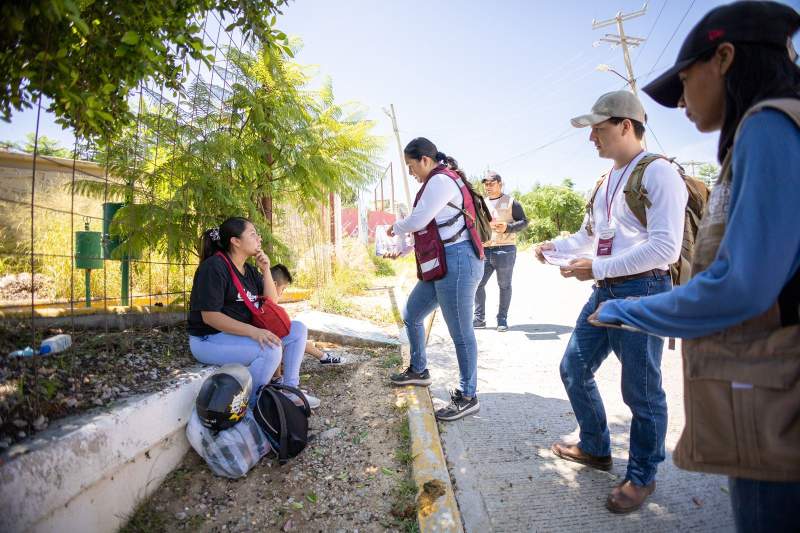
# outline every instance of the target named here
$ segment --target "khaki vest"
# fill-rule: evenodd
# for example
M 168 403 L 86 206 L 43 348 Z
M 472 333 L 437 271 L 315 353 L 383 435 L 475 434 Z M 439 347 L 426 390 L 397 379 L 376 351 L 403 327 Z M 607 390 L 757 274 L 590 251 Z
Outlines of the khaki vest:
M 496 201 L 495 208 L 491 209 L 494 221 L 506 222 L 508 224 L 514 221 L 512 214 L 513 199 L 510 195 L 504 194 Z M 484 243 L 484 247 L 516 245 L 516 233 L 498 233 L 493 230 L 491 238 L 488 242 Z
M 674 463 L 684 469 L 766 481 L 800 481 L 800 325 L 781 326 L 778 301 L 761 315 L 716 334 L 683 342 L 684 392 L 686 423 L 674 453 Z M 714 260 L 726 229 L 732 177 L 732 148 L 727 154 L 700 225 L 692 262 L 692 276 L 704 271 Z M 800 99 L 776 99 L 759 103 L 747 112 L 740 123 L 739 130 L 747 117 L 765 108 L 774 108 L 786 113 L 800 128 Z

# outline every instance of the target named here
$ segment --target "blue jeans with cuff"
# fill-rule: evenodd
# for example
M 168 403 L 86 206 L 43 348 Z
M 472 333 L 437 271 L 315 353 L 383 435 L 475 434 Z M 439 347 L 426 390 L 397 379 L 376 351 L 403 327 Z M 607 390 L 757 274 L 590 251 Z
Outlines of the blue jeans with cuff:
M 295 387 L 299 386 L 299 371 L 305 349 L 307 338 L 307 328 L 302 322 L 292 321 L 289 334 L 281 339 L 283 345 L 261 347 L 258 342 L 248 337 L 221 332 L 213 335 L 189 337 L 189 348 L 196 360 L 204 364 L 219 365 L 238 363 L 247 367 L 253 379 L 252 402 L 256 399 L 256 393 L 261 386 L 269 382 L 283 359 L 284 383 Z
M 442 279 L 434 281 L 419 281 L 409 295 L 403 314 L 403 318 L 410 344 L 411 360 L 411 369 L 415 372 L 423 372 L 427 367 L 425 343 L 424 319 L 439 306 L 455 347 L 460 373 L 460 389 L 464 395 L 470 397 L 475 395 L 477 386 L 477 345 L 472 324 L 473 308 L 476 287 L 483 273 L 482 262 L 475 253 L 470 241 L 464 241 L 445 247 L 447 273 Z
M 623 400 L 632 412 L 630 432 L 629 455 L 626 477 L 638 486 L 648 485 L 655 477 L 658 464 L 665 459 L 665 439 L 667 427 L 667 406 L 660 370 L 663 345 L 663 338 L 619 329 L 592 326 L 586 320 L 603 301 L 638 296 L 646 296 L 671 290 L 671 281 L 668 275 L 652 276 L 630 280 L 604 288 L 595 287 L 589 300 L 580 314 L 560 365 L 561 377 L 580 428 L 579 448 L 584 452 L 598 457 L 611 455 L 610 435 L 604 408 L 594 377 L 595 373 L 612 349 L 622 365 L 621 385 Z
M 505 246 L 486 247 L 483 277 L 478 285 L 475 297 L 475 310 L 474 317 L 481 321 L 485 321 L 485 306 L 486 296 L 485 287 L 492 275 L 496 271 L 499 290 L 499 306 L 497 316 L 498 325 L 507 325 L 507 317 L 512 294 L 512 276 L 516 258 L 517 248 L 514 244 Z

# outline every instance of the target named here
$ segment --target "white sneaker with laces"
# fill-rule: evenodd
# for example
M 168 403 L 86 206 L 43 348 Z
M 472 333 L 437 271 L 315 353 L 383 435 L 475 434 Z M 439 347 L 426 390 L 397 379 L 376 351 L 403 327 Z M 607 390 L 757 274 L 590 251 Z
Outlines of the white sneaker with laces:
M 323 358 L 319 360 L 319 363 L 326 366 L 337 365 L 341 365 L 347 362 L 346 358 L 340 356 L 336 356 L 329 352 L 323 352 L 324 356 Z

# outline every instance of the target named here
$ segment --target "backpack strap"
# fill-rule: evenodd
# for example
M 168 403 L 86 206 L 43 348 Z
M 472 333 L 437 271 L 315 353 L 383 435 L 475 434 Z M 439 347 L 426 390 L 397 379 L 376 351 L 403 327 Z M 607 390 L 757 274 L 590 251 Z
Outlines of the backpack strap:
M 279 461 L 281 465 L 285 464 L 288 460 L 288 431 L 285 413 L 280 398 L 277 397 L 278 392 L 273 391 L 271 387 L 265 387 L 262 391 L 269 394 L 272 398 L 276 408 L 280 423 L 279 442 L 279 447 L 278 451 Z
M 302 407 L 298 406 L 303 410 L 306 417 L 311 417 L 311 412 L 309 404 L 302 391 L 297 388 L 287 385 L 280 383 L 274 383 L 270 386 L 275 389 L 282 390 L 289 392 L 301 399 L 303 403 Z
M 600 187 L 601 187 L 607 176 L 608 175 L 603 175 L 597 182 L 585 206 L 585 209 L 587 217 L 587 222 L 585 226 L 585 230 L 589 236 L 593 236 L 594 232 L 593 223 L 594 219 L 593 214 L 593 206 L 595 199 Z
M 646 154 L 637 164 L 632 171 L 623 190 L 628 206 L 641 224 L 647 228 L 646 209 L 651 207 L 652 203 L 648 197 L 648 192 L 643 185 L 643 181 L 644 173 L 649 164 L 658 159 L 664 159 L 673 164 L 674 158 L 671 160 L 662 155 L 656 154 Z

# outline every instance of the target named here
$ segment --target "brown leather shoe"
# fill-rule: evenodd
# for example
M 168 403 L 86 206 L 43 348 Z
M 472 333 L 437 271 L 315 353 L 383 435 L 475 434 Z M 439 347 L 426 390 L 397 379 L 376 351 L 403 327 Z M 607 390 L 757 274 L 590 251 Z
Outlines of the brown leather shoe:
M 625 480 L 614 488 L 609 495 L 607 499 L 606 506 L 609 511 L 619 514 L 624 514 L 632 512 L 640 508 L 649 496 L 655 491 L 656 485 L 655 480 L 645 486 L 641 486 L 635 485 L 631 480 Z
M 599 470 L 608 471 L 612 468 L 612 456 L 596 456 L 583 452 L 578 445 L 570 445 L 562 443 L 556 443 L 551 446 L 551 451 L 557 456 L 563 459 L 579 463 Z

